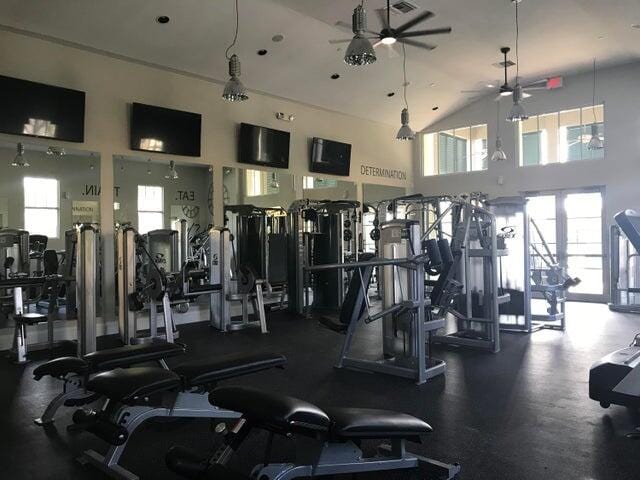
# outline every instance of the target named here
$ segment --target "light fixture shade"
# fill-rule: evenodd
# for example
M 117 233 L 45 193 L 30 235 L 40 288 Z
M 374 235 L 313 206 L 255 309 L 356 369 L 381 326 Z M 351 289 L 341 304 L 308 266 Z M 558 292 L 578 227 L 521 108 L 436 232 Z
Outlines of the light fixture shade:
M 507 120 L 513 122 L 517 122 L 525 120 L 529 118 L 525 111 L 524 107 L 522 106 L 521 102 L 523 98 L 523 91 L 521 85 L 517 83 L 514 88 L 513 93 L 513 105 L 507 118 Z
M 497 162 L 502 161 L 506 161 L 507 159 L 506 153 L 504 151 L 502 147 L 502 142 L 500 137 L 497 137 L 495 146 L 495 150 L 493 154 L 492 155 L 491 160 Z
M 10 166 L 15 167 L 21 167 L 26 168 L 31 166 L 24 158 L 24 154 L 25 150 L 23 143 L 19 142 L 17 145 L 17 153 L 13 160 L 10 164 Z
M 225 85 L 223 94 L 223 98 L 228 101 L 243 101 L 248 99 L 249 97 L 244 86 L 239 79 L 241 72 L 241 68 L 239 59 L 236 54 L 233 54 L 229 60 L 229 72 L 230 78 Z
M 170 161 L 169 165 L 169 169 L 166 175 L 165 174 L 165 179 L 168 179 L 175 180 L 179 179 L 179 176 L 175 168 L 175 163 L 174 161 Z
M 374 63 L 377 59 L 373 46 L 369 40 L 364 35 L 366 28 L 366 12 L 362 6 L 358 5 L 354 10 L 352 17 L 352 28 L 354 36 L 347 49 L 344 58 L 345 63 L 354 66 L 360 66 Z
M 587 147 L 590 150 L 598 150 L 604 148 L 604 142 L 600 137 L 598 133 L 598 126 L 595 124 L 591 124 L 591 137 Z
M 396 139 L 401 140 L 412 140 L 415 138 L 415 134 L 413 130 L 409 127 L 409 113 L 407 108 L 404 108 L 401 113 L 401 121 L 402 125 L 399 130 L 396 136 Z

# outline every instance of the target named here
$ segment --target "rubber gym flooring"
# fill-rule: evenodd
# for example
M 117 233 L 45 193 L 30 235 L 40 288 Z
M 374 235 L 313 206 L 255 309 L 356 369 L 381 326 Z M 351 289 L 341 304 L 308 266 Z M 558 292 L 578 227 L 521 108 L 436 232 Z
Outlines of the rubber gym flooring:
M 400 378 L 332 369 L 343 337 L 319 326 L 316 321 L 276 312 L 269 315 L 269 335 L 254 330 L 221 335 L 204 324 L 180 325 L 181 340 L 188 345 L 187 357 L 170 359 L 170 364 L 232 352 L 267 350 L 287 354 L 289 364 L 285 370 L 271 370 L 232 381 L 297 396 L 320 405 L 347 405 L 392 409 L 407 412 L 427 420 L 436 430 L 422 445 L 409 444 L 409 449 L 446 462 L 459 462 L 462 466 L 461 480 L 513 479 L 524 480 L 543 479 L 628 480 L 640 478 L 640 442 L 624 437 L 640 423 L 639 414 L 615 405 L 606 411 L 588 398 L 588 373 L 591 363 L 606 353 L 627 345 L 640 328 L 640 317 L 610 313 L 604 305 L 569 304 L 567 332 L 541 331 L 531 335 L 503 334 L 502 352 L 495 354 L 437 346 L 435 355 L 447 361 L 447 375 L 420 387 Z M 106 445 L 88 433 L 68 433 L 65 428 L 71 421 L 72 408 L 60 410 L 54 427 L 45 431 L 31 423 L 58 389 L 60 384 L 49 377 L 36 383 L 30 374 L 38 361 L 21 367 L 0 359 L 0 429 L 3 438 L 0 449 L 1 479 L 98 479 L 102 474 L 73 460 L 87 447 L 103 452 Z M 148 479 L 176 479 L 164 466 L 164 453 L 173 445 L 182 444 L 205 453 L 217 443 L 208 420 L 167 420 L 145 423 L 132 438 L 120 464 Z M 244 472 L 262 461 L 266 435 L 257 432 L 234 459 L 232 466 Z M 276 439 L 273 457 L 279 461 L 291 456 L 295 446 L 290 440 Z M 364 335 L 357 343 L 357 351 L 371 353 L 379 348 L 374 336 Z M 362 478 L 409 478 L 401 475 L 378 474 Z M 105 347 L 114 339 L 100 339 Z

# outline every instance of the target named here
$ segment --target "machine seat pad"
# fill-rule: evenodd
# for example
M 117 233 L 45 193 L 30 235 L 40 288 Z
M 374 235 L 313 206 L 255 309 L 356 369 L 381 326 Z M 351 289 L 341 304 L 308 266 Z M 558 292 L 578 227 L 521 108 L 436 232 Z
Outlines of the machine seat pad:
M 212 391 L 209 397 L 210 403 L 218 407 L 242 413 L 248 420 L 267 428 L 272 428 L 282 431 L 297 431 L 303 433 L 327 432 L 331 421 L 326 413 L 313 404 L 295 398 L 250 387 L 230 386 L 228 387 L 220 387 Z
M 87 382 L 87 389 L 104 396 L 114 401 L 126 403 L 137 397 L 142 397 L 170 390 L 181 387 L 181 378 L 172 371 L 157 367 L 133 367 L 125 369 L 117 369 L 98 374 Z
M 185 363 L 174 368 L 173 371 L 182 377 L 186 388 L 215 383 L 218 381 L 256 372 L 275 367 L 282 367 L 286 362 L 286 357 L 280 354 L 264 353 L 247 354 L 243 353 L 234 353 L 214 358 Z
M 358 408 L 339 408 L 327 408 L 326 412 L 331 419 L 330 436 L 339 440 L 352 438 L 363 439 L 389 439 L 398 438 L 420 442 L 420 437 L 433 431 L 432 427 L 422 420 L 410 415 L 398 412 L 385 410 Z
M 21 323 L 27 325 L 36 325 L 40 323 L 46 323 L 48 318 L 46 314 L 36 313 L 30 312 L 32 313 L 25 313 L 18 315 L 13 316 L 15 323 Z
M 92 352 L 82 357 L 90 364 L 92 371 L 102 371 L 129 366 L 134 364 L 158 360 L 185 353 L 185 346 L 177 343 L 171 343 L 164 341 L 153 341 L 155 342 L 124 346 Z
M 68 357 L 60 357 L 46 362 L 34 369 L 33 373 L 35 380 L 39 380 L 43 377 L 49 375 L 55 378 L 60 378 L 70 373 L 74 373 L 82 375 L 88 373 L 89 366 L 87 362 L 80 358 L 67 356 Z

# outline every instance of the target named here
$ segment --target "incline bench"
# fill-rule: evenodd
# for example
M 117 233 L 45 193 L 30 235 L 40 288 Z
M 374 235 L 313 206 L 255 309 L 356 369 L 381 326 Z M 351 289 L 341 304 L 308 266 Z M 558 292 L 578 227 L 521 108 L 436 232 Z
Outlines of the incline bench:
M 156 367 L 135 367 L 99 373 L 85 383 L 87 389 L 106 401 L 99 412 L 79 410 L 74 413 L 74 427 L 91 432 L 109 444 L 109 450 L 104 456 L 92 450 L 86 451 L 79 461 L 96 467 L 112 478 L 132 480 L 139 477 L 117 464 L 133 432 L 146 420 L 157 417 L 239 419 L 242 414 L 208 403 L 208 393 L 215 388 L 219 381 L 278 367 L 282 369 L 287 359 L 280 354 L 257 353 L 252 354 L 232 354 L 220 356 L 211 360 L 187 362 L 170 370 Z
M 209 401 L 217 406 L 242 413 L 242 417 L 233 428 L 226 433 L 224 444 L 209 458 L 202 458 L 183 447 L 173 447 L 166 456 L 167 466 L 173 471 L 187 478 L 218 480 L 287 480 L 295 478 L 399 470 L 418 470 L 423 478 L 450 480 L 460 472 L 459 464 L 447 464 L 409 453 L 405 449 L 405 441 L 420 442 L 422 437 L 432 431 L 431 427 L 422 420 L 407 414 L 385 410 L 354 408 L 337 408 L 321 409 L 312 404 L 295 398 L 246 387 L 221 387 L 209 394 Z M 225 467 L 232 453 L 236 451 L 253 428 L 259 428 L 270 432 L 264 462 L 256 466 L 248 477 Z M 290 437 L 298 435 L 314 439 L 318 442 L 295 454 L 300 463 L 270 463 L 270 450 L 274 433 Z M 379 445 L 376 456 L 366 457 L 360 448 L 361 440 L 387 440 L 391 445 Z

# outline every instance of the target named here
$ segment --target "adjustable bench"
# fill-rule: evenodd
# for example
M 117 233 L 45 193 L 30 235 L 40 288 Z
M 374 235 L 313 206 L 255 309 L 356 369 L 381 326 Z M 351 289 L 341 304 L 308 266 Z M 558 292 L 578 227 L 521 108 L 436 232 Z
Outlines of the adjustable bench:
M 184 447 L 173 447 L 166 456 L 166 462 L 169 469 L 187 478 L 218 480 L 287 480 L 295 478 L 397 470 L 419 470 L 422 478 L 448 480 L 456 477 L 460 470 L 459 464 L 447 464 L 408 453 L 405 448 L 406 441 L 420 442 L 422 436 L 432 432 L 432 428 L 422 420 L 407 414 L 385 410 L 354 408 L 332 408 L 323 410 L 312 404 L 295 398 L 246 387 L 223 387 L 215 390 L 209 395 L 209 401 L 219 407 L 242 413 L 242 417 L 226 435 L 224 444 L 209 458 L 203 459 Z M 264 463 L 256 466 L 249 476 L 229 470 L 226 465 L 232 453 L 237 450 L 252 428 L 260 428 L 270 432 Z M 296 458 L 305 459 L 299 463 L 269 463 L 269 457 L 273 434 L 288 436 L 301 435 L 317 440 L 317 444 L 302 452 L 296 452 Z M 390 445 L 379 445 L 376 456 L 366 457 L 360 448 L 360 440 L 389 440 Z
M 97 395 L 87 389 L 86 383 L 91 375 L 116 368 L 121 368 L 152 361 L 158 362 L 162 368 L 168 369 L 164 359 L 185 353 L 185 345 L 161 341 L 157 341 L 147 344 L 129 345 L 90 353 L 81 358 L 77 357 L 60 357 L 44 363 L 33 370 L 34 379 L 37 381 L 46 376 L 57 378 L 63 381 L 63 391 L 51 400 L 41 417 L 34 420 L 37 425 L 43 426 L 53 422 L 56 411 L 62 406 L 78 406 L 97 400 Z
M 99 373 L 87 382 L 86 388 L 106 400 L 99 412 L 79 410 L 73 414 L 74 426 L 89 431 L 108 443 L 110 447 L 104 456 L 92 450 L 85 451 L 79 461 L 84 464 L 91 464 L 112 478 L 132 480 L 140 478 L 118 464 L 129 439 L 138 426 L 148 419 L 158 417 L 239 419 L 242 414 L 210 404 L 208 394 L 219 381 L 265 370 L 276 367 L 282 368 L 287 360 L 284 356 L 270 353 L 232 354 L 218 357 L 212 360 L 189 362 L 169 370 L 156 367 L 135 367 Z

